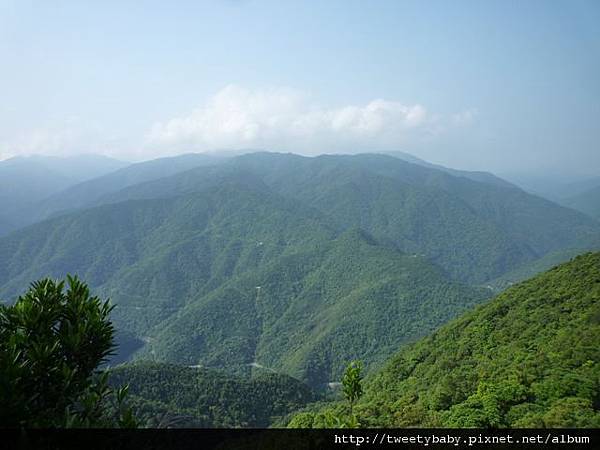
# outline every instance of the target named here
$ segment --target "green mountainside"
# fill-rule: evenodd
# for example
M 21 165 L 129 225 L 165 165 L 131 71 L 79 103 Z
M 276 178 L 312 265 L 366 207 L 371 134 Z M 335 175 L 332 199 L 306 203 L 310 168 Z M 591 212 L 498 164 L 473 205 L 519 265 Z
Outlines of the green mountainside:
M 600 252 L 581 256 L 506 291 L 489 303 L 479 307 L 444 326 L 430 336 L 406 348 L 390 359 L 384 368 L 368 380 L 365 395 L 354 409 L 364 426 L 391 427 L 425 426 L 462 427 L 600 427 Z M 318 426 L 324 422 L 320 413 L 301 413 L 292 420 L 291 426 Z M 338 405 L 332 408 L 341 413 L 345 407 Z
M 18 230 L 0 240 L 0 299 L 13 299 L 31 280 L 77 274 L 101 296 L 110 297 L 116 305 L 113 316 L 124 349 L 136 350 L 136 358 L 219 368 L 238 374 L 249 373 L 256 364 L 285 373 L 317 387 L 338 379 L 348 359 L 362 359 L 373 371 L 401 346 L 416 340 L 490 296 L 491 290 L 466 284 L 485 284 L 530 263 L 577 245 L 584 249 L 594 246 L 600 235 L 600 224 L 584 215 L 496 182 L 486 183 L 383 155 L 326 156 L 311 158 L 288 154 L 254 153 L 203 166 L 195 156 L 190 156 L 200 167 L 156 179 L 159 170 L 122 169 L 114 187 L 103 181 L 90 197 L 82 190 L 84 208 Z M 170 162 L 180 170 L 184 159 Z M 123 351 L 120 362 L 130 356 Z
M 577 247 L 588 249 L 600 248 L 600 224 L 587 216 L 525 192 L 515 187 L 477 181 L 436 169 L 413 164 L 391 156 L 371 154 L 349 155 L 328 155 L 312 158 L 290 154 L 256 153 L 238 157 L 216 168 L 199 168 L 176 176 L 137 185 L 113 194 L 109 201 L 176 196 L 204 189 L 224 176 L 254 176 L 282 196 L 295 199 L 320 211 L 340 228 L 360 227 L 380 241 L 390 243 L 405 252 L 423 255 L 455 279 L 472 283 L 481 283 L 494 279 L 515 268 L 538 259 L 551 252 Z
M 424 261 L 378 245 L 362 232 L 353 230 L 315 248 L 281 256 L 261 269 L 233 278 L 214 291 L 190 304 L 166 321 L 147 348 L 156 359 L 225 367 L 258 364 L 284 372 L 318 386 L 338 379 L 347 360 L 360 357 L 376 366 L 398 346 L 416 339 L 467 308 L 482 301 L 489 293 L 446 281 L 440 273 Z M 396 318 L 392 327 L 389 318 Z
M 534 261 L 522 265 L 504 274 L 500 277 L 485 283 L 487 287 L 498 293 L 512 286 L 517 283 L 533 277 L 538 274 L 550 269 L 560 264 L 567 262 L 574 257 L 592 249 L 597 247 L 581 246 L 583 247 L 569 248 L 551 252 Z
M 579 245 L 588 245 L 592 248 L 600 248 L 599 224 L 584 216 L 516 188 L 499 186 L 450 175 L 441 171 L 419 166 L 382 155 L 355 155 L 346 157 L 328 156 L 304 159 L 305 170 L 297 170 L 294 163 L 289 172 L 282 168 L 275 173 L 277 179 L 267 178 L 267 184 L 328 214 L 343 226 L 359 226 L 379 239 L 391 241 L 405 252 L 422 254 L 441 267 L 454 278 L 470 282 L 482 282 L 496 277 L 517 266 L 536 259 L 550 252 Z
M 395 152 L 383 153 L 398 158 L 407 162 L 442 171 L 453 175 L 470 179 L 474 181 L 496 185 L 502 187 L 516 187 L 513 184 L 488 172 L 476 171 L 468 171 L 449 168 L 437 164 L 433 164 L 407 153 L 397 151 Z
M 288 376 L 266 372 L 250 378 L 235 377 L 219 371 L 165 364 L 149 363 L 140 363 L 119 366 L 110 370 L 110 383 L 116 386 L 129 384 L 129 401 L 142 425 L 153 427 L 204 427 L 208 428 L 221 427 L 266 427 L 283 416 L 318 399 L 317 395 L 307 386 Z
M 274 194 L 258 181 L 249 179 L 241 185 L 234 182 L 173 199 L 138 200 L 99 207 L 36 224 L 0 241 L 0 258 L 8 263 L 0 267 L 2 298 L 12 298 L 29 279 L 75 273 L 89 282 L 99 294 L 112 298 L 117 306 L 113 315 L 116 326 L 147 342 L 141 356 L 191 365 L 201 364 L 246 373 L 253 362 L 276 369 L 318 385 L 337 379 L 347 358 L 361 357 L 375 364 L 404 342 L 414 340 L 487 297 L 489 292 L 449 281 L 423 258 L 404 254 L 393 247 L 382 245 L 357 228 L 340 234 L 319 212 Z M 389 327 L 389 316 L 402 316 L 402 327 Z
M 168 157 L 132 164 L 106 174 L 79 183 L 45 198 L 32 215 L 31 221 L 37 221 L 67 211 L 94 206 L 103 203 L 101 199 L 109 194 L 137 184 L 174 175 L 191 169 L 195 167 L 217 164 L 225 160 L 225 158 L 210 155 L 196 154 L 184 154 L 173 157 Z
M 39 210 L 39 202 L 51 195 L 82 181 L 100 176 L 125 166 L 127 163 L 99 155 L 84 155 L 61 158 L 37 155 L 28 157 L 17 157 L 0 161 L 0 236 L 9 232 L 32 221 L 31 217 Z

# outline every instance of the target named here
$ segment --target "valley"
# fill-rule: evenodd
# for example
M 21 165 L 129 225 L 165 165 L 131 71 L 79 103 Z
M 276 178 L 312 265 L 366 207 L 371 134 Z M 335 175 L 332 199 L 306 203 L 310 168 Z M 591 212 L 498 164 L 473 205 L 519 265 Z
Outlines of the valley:
M 600 248 L 600 221 L 528 193 L 492 175 L 451 170 L 401 157 L 375 154 L 329 155 L 313 157 L 263 152 L 221 158 L 187 155 L 131 165 L 52 194 L 45 203 L 47 218 L 0 237 L 0 299 L 15 299 L 30 281 L 46 277 L 60 279 L 71 273 L 86 281 L 97 295 L 111 299 L 119 349 L 109 364 L 116 380 L 131 377 L 135 401 L 148 420 L 161 414 L 186 417 L 184 423 L 196 426 L 263 426 L 279 423 L 294 410 L 308 405 L 320 395 L 333 396 L 348 361 L 361 360 L 369 377 L 389 366 L 389 358 L 451 321 L 486 303 L 497 293 L 585 251 Z M 246 405 L 210 419 L 197 412 L 206 408 L 205 403 L 171 403 L 134 384 L 137 377 L 201 377 L 205 376 L 243 384 L 264 376 L 286 376 L 310 395 L 303 400 L 250 421 Z M 256 390 L 273 388 L 257 380 Z

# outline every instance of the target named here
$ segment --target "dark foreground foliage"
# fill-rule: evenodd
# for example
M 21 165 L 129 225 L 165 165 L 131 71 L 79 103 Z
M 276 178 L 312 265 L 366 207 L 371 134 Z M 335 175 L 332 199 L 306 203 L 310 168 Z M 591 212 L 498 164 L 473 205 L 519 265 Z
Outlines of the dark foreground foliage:
M 109 320 L 110 305 L 91 295 L 87 286 L 76 278 L 68 277 L 68 285 L 65 292 L 65 283 L 44 279 L 33 283 L 30 289 L 11 306 L 0 305 L 0 424 L 4 427 L 68 427 L 135 426 L 135 421 L 130 410 L 123 407 L 126 389 L 111 390 L 107 383 L 107 373 L 97 373 L 97 368 L 112 351 L 114 330 Z

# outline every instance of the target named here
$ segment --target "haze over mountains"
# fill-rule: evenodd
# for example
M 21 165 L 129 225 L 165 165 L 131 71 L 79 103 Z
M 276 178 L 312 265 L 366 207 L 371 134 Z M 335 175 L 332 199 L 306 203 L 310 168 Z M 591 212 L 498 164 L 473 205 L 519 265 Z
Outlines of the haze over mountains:
M 363 359 L 372 371 L 400 348 L 491 296 L 490 287 L 505 286 L 587 249 L 600 248 L 600 223 L 589 216 L 528 193 L 493 175 L 441 168 L 402 154 L 325 155 L 312 158 L 289 154 L 259 152 L 229 158 L 204 155 L 186 155 L 130 165 L 54 191 L 26 215 L 28 221 L 50 217 L 0 238 L 0 299 L 13 300 L 30 281 L 44 276 L 61 277 L 68 273 L 78 274 L 100 295 L 109 296 L 117 306 L 112 318 L 128 340 L 134 339 L 135 358 L 219 368 L 237 374 L 248 374 L 256 364 L 297 377 L 317 388 L 337 379 L 348 359 Z
M 521 175 L 508 178 L 512 180 L 518 185 L 529 192 L 543 197 L 560 204 L 582 212 L 596 219 L 600 218 L 600 176 L 592 177 L 582 177 L 579 179 L 571 177 L 562 180 L 560 177 L 542 176 L 538 175 L 534 176 Z
M 591 217 L 600 220 L 600 180 L 597 180 L 597 184 L 593 187 L 589 188 L 582 192 L 563 199 L 559 203 L 585 213 Z
M 0 236 L 11 230 L 33 222 L 36 216 L 36 211 L 43 205 L 43 201 L 51 195 L 77 183 L 98 177 L 128 165 L 128 163 L 100 155 L 83 155 L 65 158 L 46 156 L 15 157 L 4 161 L 0 161 Z
M 481 441 L 501 427 L 600 427 L 600 1 L 556 1 L 327 1 L 31 2 L 0 2 L 0 193 L 0 428 L 271 427 L 480 427 Z M 130 409 L 124 396 L 123 384 L 129 384 Z M 279 440 L 275 447 L 296 448 Z
M 45 198 L 38 216 L 33 216 L 32 220 L 38 220 L 71 210 L 103 203 L 103 197 L 112 192 L 116 192 L 129 186 L 168 176 L 199 166 L 215 164 L 226 158 L 217 156 L 200 154 L 185 154 L 180 156 L 162 158 L 129 165 L 116 171 L 75 184 L 49 197 Z

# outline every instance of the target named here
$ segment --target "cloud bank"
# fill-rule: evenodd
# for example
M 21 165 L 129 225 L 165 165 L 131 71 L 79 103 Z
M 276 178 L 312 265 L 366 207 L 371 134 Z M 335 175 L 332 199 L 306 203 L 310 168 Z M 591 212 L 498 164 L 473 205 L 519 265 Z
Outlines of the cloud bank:
M 351 105 L 334 108 L 324 108 L 313 105 L 303 93 L 287 88 L 266 89 L 252 91 L 233 84 L 224 88 L 189 115 L 175 118 L 154 125 L 146 138 L 150 147 L 168 148 L 174 151 L 201 151 L 230 148 L 259 148 L 310 153 L 345 151 L 351 152 L 362 148 L 383 149 L 400 145 L 420 134 L 427 131 L 432 122 L 425 107 L 419 104 L 407 105 L 394 101 L 375 99 L 363 105 Z
M 115 134 L 100 123 L 88 121 L 84 118 L 72 117 L 16 134 L 8 139 L 0 139 L 0 160 L 14 155 L 41 154 L 63 156 L 85 153 L 98 153 L 123 159 L 140 160 L 189 152 L 259 149 L 271 151 L 286 151 L 311 155 L 326 153 L 350 153 L 412 149 L 430 145 L 438 137 L 448 136 L 449 131 L 470 125 L 477 117 L 477 110 L 471 109 L 444 117 L 430 112 L 421 104 L 407 104 L 385 99 L 375 99 L 365 103 L 324 108 L 303 92 L 286 87 L 251 90 L 235 85 L 229 85 L 219 91 L 189 114 L 148 125 L 147 132 L 131 130 Z
M 68 117 L 68 118 L 27 130 L 20 131 L 10 138 L 0 140 L 0 160 L 13 156 L 37 154 L 41 155 L 64 156 L 86 153 L 107 153 L 107 133 L 96 123 L 89 122 L 77 117 Z

